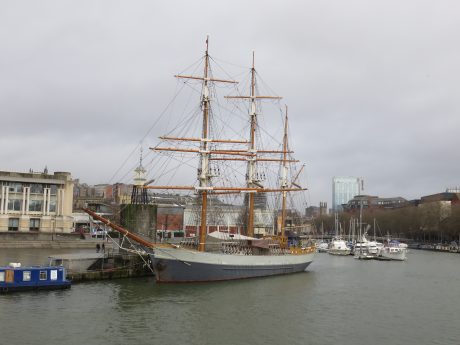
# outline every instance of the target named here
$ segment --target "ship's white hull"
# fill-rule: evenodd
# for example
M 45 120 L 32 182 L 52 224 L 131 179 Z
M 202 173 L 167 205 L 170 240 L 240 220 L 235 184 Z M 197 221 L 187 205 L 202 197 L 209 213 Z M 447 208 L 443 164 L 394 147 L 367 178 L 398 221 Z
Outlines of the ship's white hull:
M 372 254 L 366 251 L 362 251 L 360 252 L 356 252 L 354 253 L 354 257 L 355 259 L 364 260 L 370 260 L 375 258 L 375 255 Z
M 205 252 L 200 252 L 179 247 L 180 248 L 157 248 L 151 256 L 156 275 L 156 281 L 161 282 L 174 283 L 219 281 L 251 278 L 294 273 L 304 271 L 313 260 L 314 253 L 310 252 L 299 255 L 250 255 L 228 254 Z
M 333 240 L 331 244 L 331 246 L 328 251 L 328 253 L 332 255 L 345 256 L 349 255 L 351 253 L 351 249 L 347 246 L 345 241 L 341 240 Z
M 407 250 L 405 248 L 393 247 L 383 247 L 379 254 L 381 257 L 393 260 L 402 261 L 406 260 L 406 254 Z
M 329 254 L 339 256 L 346 256 L 350 255 L 351 251 L 351 249 L 347 248 L 345 249 L 329 249 L 328 252 Z

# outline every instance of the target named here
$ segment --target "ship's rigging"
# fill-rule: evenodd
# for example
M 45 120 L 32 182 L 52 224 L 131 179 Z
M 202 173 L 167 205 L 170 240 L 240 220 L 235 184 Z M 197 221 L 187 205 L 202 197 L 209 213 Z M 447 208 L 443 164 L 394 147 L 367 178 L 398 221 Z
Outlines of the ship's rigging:
M 259 193 L 280 192 L 283 196 L 283 206 L 285 210 L 287 192 L 303 190 L 297 185 L 287 186 L 287 164 L 298 161 L 288 158 L 287 137 L 287 116 L 286 114 L 285 136 L 282 150 L 258 150 L 256 139 L 257 135 L 258 123 L 257 101 L 265 99 L 278 100 L 282 97 L 256 94 L 256 72 L 254 64 L 254 52 L 253 54 L 249 95 L 226 96 L 227 99 L 247 100 L 249 104 L 249 115 L 250 121 L 249 140 L 219 139 L 211 136 L 211 112 L 210 83 L 236 83 L 236 81 L 210 77 L 210 59 L 208 49 L 208 42 L 207 38 L 204 60 L 204 71 L 202 76 L 190 75 L 176 75 L 177 78 L 197 80 L 202 82 L 201 108 L 202 112 L 202 129 L 200 138 L 163 136 L 163 140 L 183 142 L 192 142 L 199 143 L 199 147 L 195 148 L 165 147 L 160 145 L 151 149 L 155 151 L 168 152 L 195 153 L 199 155 L 198 179 L 198 185 L 193 186 L 179 185 L 168 186 L 164 185 L 144 186 L 148 189 L 167 190 L 193 190 L 200 196 L 201 204 L 201 218 L 199 244 L 199 249 L 204 252 L 207 223 L 208 195 L 223 193 L 247 193 L 248 197 L 247 225 L 246 234 L 254 237 L 254 194 Z M 246 175 L 246 186 L 225 186 L 213 185 L 212 180 L 215 171 L 210 167 L 212 161 L 240 161 L 247 162 Z M 282 185 L 276 188 L 268 188 L 263 185 L 263 174 L 258 169 L 258 162 L 277 162 L 283 165 L 283 172 Z M 235 149 L 231 148 L 217 149 L 218 144 L 237 144 L 246 145 L 246 148 Z M 266 157 L 266 154 L 281 154 L 281 158 L 275 157 Z M 285 211 L 282 211 L 282 220 L 285 220 Z M 283 237 L 284 235 L 284 225 L 281 226 Z
M 185 241 L 179 246 L 162 246 L 151 243 L 123 228 L 117 226 L 88 210 L 92 216 L 146 247 L 154 247 L 155 251 L 150 254 L 154 265 L 157 281 L 170 282 L 182 282 L 238 279 L 298 272 L 303 271 L 313 261 L 312 247 L 289 247 L 285 237 L 286 221 L 288 214 L 292 217 L 296 212 L 292 210 L 287 211 L 288 193 L 306 190 L 298 181 L 303 168 L 296 170 L 290 168 L 298 162 L 292 155 L 288 140 L 288 120 L 287 107 L 282 112 L 282 139 L 280 143 L 271 136 L 268 140 L 269 147 L 263 142 L 259 124 L 262 101 L 279 101 L 281 97 L 258 92 L 254 53 L 250 70 L 249 92 L 236 92 L 227 94 L 227 111 L 232 105 L 239 111 L 241 103 L 246 105 L 246 119 L 240 128 L 236 123 L 241 117 L 240 112 L 230 111 L 219 121 L 214 105 L 222 105 L 216 95 L 216 85 L 237 85 L 235 80 L 215 77 L 212 72 L 208 38 L 206 42 L 202 73 L 182 73 L 174 76 L 187 83 L 200 83 L 200 106 L 174 130 L 159 138 L 163 141 L 150 150 L 157 155 L 177 162 L 176 167 L 162 163 L 161 158 L 153 163 L 150 169 L 144 169 L 142 156 L 136 172 L 138 176 L 136 187 L 145 190 L 184 192 L 195 195 L 190 208 L 200 211 L 197 220 L 197 241 Z M 227 235 L 217 229 L 209 230 L 210 222 L 222 222 L 223 218 L 213 217 L 211 212 L 221 208 L 231 208 L 234 204 L 221 201 L 225 197 L 242 201 L 247 210 L 242 216 L 245 227 L 244 236 L 231 233 L 230 226 L 226 228 Z M 272 213 L 265 214 L 272 218 L 273 229 L 269 232 L 270 238 L 259 240 L 253 237 L 260 234 L 260 219 L 267 207 L 267 195 L 280 195 L 281 205 Z M 179 168 L 195 168 L 194 183 L 187 184 L 177 177 Z M 148 170 L 154 170 L 156 174 L 148 181 L 143 175 Z M 184 129 L 188 124 L 195 131 L 189 132 Z M 170 179 L 166 179 L 166 172 L 172 173 Z M 276 179 L 271 175 L 278 172 Z M 195 84 L 193 90 L 198 90 Z
M 280 113 L 284 118 L 282 131 L 276 137 L 267 135 L 259 124 L 260 117 L 271 125 L 276 120 L 276 112 L 266 116 L 262 110 L 262 103 L 279 103 L 280 96 L 268 94 L 273 92 L 260 92 L 257 80 L 259 76 L 255 67 L 255 53 L 252 54 L 252 63 L 249 69 L 249 77 L 244 85 L 245 90 L 239 92 L 237 82 L 223 72 L 225 79 L 215 75 L 210 63 L 215 61 L 209 54 L 209 40 L 207 40 L 201 72 L 195 67 L 193 71 L 185 71 L 175 76 L 183 85 L 191 86 L 192 94 L 199 91 L 201 100 L 198 108 L 188 113 L 183 111 L 183 120 L 166 134 L 159 137 L 161 141 L 144 158 L 146 173 L 151 181 L 156 181 L 148 186 L 141 186 L 144 196 L 147 189 L 165 193 L 184 193 L 198 196 L 202 206 L 200 213 L 196 218 L 200 220 L 198 227 L 206 230 L 206 221 L 210 209 L 215 210 L 222 204 L 241 204 L 247 207 L 242 217 L 243 233 L 251 236 L 255 235 L 254 228 L 261 225 L 254 224 L 254 208 L 282 209 L 283 199 L 285 205 L 288 192 L 302 190 L 302 186 L 298 181 L 301 170 L 290 169 L 298 161 L 291 157 L 293 152 L 283 143 L 287 136 L 287 115 L 280 106 Z M 196 171 L 195 183 L 186 183 L 182 172 L 186 168 Z M 284 227 L 274 219 L 271 226 L 276 227 L 284 233 Z M 218 97 L 218 91 L 224 91 L 225 98 Z M 178 112 L 176 107 L 170 116 Z M 188 179 L 194 175 L 188 173 Z M 274 206 L 276 200 L 280 203 Z M 249 128 L 243 129 L 244 124 Z M 294 182 L 288 183 L 289 178 Z M 197 155 L 199 159 L 197 168 Z M 216 203 L 218 197 L 221 201 Z M 222 86 L 221 90 L 215 90 Z M 286 214 L 280 211 L 280 215 Z

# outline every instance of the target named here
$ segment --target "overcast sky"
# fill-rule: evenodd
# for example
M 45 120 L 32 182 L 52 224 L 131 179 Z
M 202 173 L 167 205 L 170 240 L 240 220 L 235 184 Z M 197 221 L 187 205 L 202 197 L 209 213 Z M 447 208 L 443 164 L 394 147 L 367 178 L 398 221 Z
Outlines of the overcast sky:
M 242 66 L 249 66 L 251 50 L 256 52 L 257 70 L 289 107 L 292 138 L 297 158 L 306 162 L 310 205 L 325 201 L 331 206 L 331 186 L 333 176 L 358 176 L 365 180 L 365 193 L 385 197 L 400 196 L 413 199 L 460 185 L 460 155 L 458 147 L 460 118 L 460 1 L 384 0 L 215 1 L 137 1 L 83 1 L 31 1 L 1 0 L 0 5 L 0 170 L 15 171 L 42 170 L 46 165 L 50 171 L 70 171 L 73 177 L 90 184 L 109 182 L 130 182 L 124 175 L 116 176 L 117 171 L 173 97 L 177 84 L 172 76 L 202 57 L 206 35 L 210 34 L 211 52 L 214 57 Z M 159 134 L 152 130 L 144 141 L 151 146 Z

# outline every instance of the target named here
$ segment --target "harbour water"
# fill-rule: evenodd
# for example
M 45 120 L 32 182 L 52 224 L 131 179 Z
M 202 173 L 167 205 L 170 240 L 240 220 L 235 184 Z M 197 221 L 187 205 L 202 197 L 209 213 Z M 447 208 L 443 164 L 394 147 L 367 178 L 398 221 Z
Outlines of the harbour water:
M 460 254 L 440 253 L 414 250 L 409 253 L 407 262 L 360 261 L 352 258 L 318 254 L 307 272 L 288 276 L 219 283 L 172 285 L 156 285 L 153 278 L 124 279 L 76 284 L 69 290 L 0 295 L 0 324 L 2 344 L 84 345 L 175 344 L 249 344 L 253 345 L 304 344 L 345 344 L 362 345 L 397 344 L 412 345 L 429 344 L 456 345 L 460 343 L 460 294 Z M 47 253 L 42 250 L 19 249 L 14 251 L 0 250 L 1 262 L 45 259 Z

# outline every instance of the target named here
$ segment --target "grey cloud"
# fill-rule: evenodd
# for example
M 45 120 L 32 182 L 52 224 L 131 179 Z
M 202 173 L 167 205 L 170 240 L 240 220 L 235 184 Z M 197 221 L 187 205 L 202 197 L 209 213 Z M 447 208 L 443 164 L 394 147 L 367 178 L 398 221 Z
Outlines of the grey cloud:
M 211 33 L 211 52 L 219 62 L 228 61 L 240 66 L 249 66 L 252 48 L 256 50 L 256 66 L 264 81 L 289 104 L 293 140 L 298 157 L 307 162 L 310 202 L 331 201 L 331 177 L 343 175 L 362 176 L 366 181 L 366 193 L 387 196 L 401 196 L 410 198 L 441 191 L 446 187 L 459 184 L 460 159 L 455 147 L 460 123 L 458 82 L 460 75 L 459 23 L 460 5 L 457 1 L 298 1 L 170 1 L 162 3 L 147 1 L 42 1 L 4 2 L 0 14 L 0 112 L 1 118 L 0 159 L 2 169 L 22 171 L 47 165 L 52 170 L 68 170 L 90 184 L 108 181 L 164 110 L 178 87 L 172 77 L 203 55 L 205 34 Z M 144 146 L 151 145 L 167 123 L 163 118 L 145 139 Z M 180 105 L 167 113 L 181 109 Z

